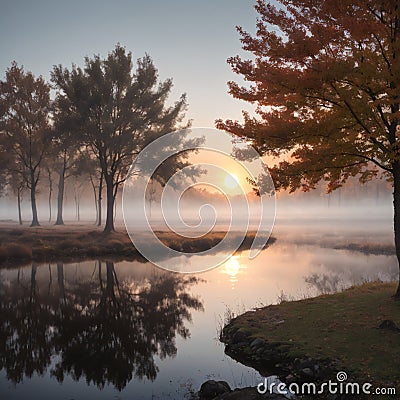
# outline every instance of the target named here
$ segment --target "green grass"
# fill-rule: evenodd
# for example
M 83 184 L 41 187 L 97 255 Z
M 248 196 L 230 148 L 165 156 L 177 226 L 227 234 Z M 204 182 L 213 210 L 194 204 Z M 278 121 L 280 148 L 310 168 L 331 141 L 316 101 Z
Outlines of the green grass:
M 310 299 L 281 303 L 246 313 L 231 322 L 231 326 L 244 330 L 251 331 L 252 336 L 289 346 L 289 355 L 296 357 L 306 356 L 322 359 L 326 358 L 337 360 L 338 364 L 348 372 L 353 372 L 357 377 L 376 383 L 389 383 L 400 382 L 400 332 L 387 331 L 377 328 L 384 319 L 391 319 L 400 327 L 400 303 L 391 298 L 397 288 L 395 283 L 374 282 L 351 288 L 340 293 L 329 295 L 325 295 Z

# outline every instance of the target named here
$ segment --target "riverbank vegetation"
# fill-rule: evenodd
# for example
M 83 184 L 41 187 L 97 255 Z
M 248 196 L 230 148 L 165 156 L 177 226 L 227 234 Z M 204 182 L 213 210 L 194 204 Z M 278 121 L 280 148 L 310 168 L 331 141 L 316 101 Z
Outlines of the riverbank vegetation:
M 335 371 L 343 370 L 347 372 L 349 381 L 370 382 L 374 384 L 395 386 L 400 377 L 397 366 L 400 355 L 400 331 L 397 327 L 400 323 L 400 311 L 399 304 L 391 299 L 396 283 L 371 282 L 352 287 L 342 292 L 297 301 L 283 302 L 244 313 L 231 321 L 223 330 L 221 339 L 227 344 L 227 351 L 234 357 L 260 370 L 267 368 L 269 373 L 278 372 L 283 379 L 300 377 L 304 379 L 306 374 L 310 372 L 309 379 L 319 377 L 315 370 L 322 370 L 329 365 L 332 376 L 324 376 L 323 379 L 335 379 Z M 275 358 L 280 359 L 280 364 L 271 365 L 271 361 Z M 304 360 L 313 362 L 305 367 Z M 271 372 L 271 367 L 279 370 Z
M 110 234 L 104 234 L 103 230 L 99 227 L 83 225 L 62 226 L 18 227 L 20 226 L 0 227 L 0 264 L 4 266 L 22 264 L 32 261 L 68 261 L 74 259 L 87 259 L 101 257 L 108 257 L 114 260 L 122 259 L 129 260 L 136 259 L 145 261 L 135 248 L 125 230 L 115 231 Z M 222 231 L 212 232 L 201 238 L 186 238 L 170 232 L 156 231 L 155 233 L 162 242 L 174 250 L 192 253 L 203 251 L 213 248 L 225 237 L 226 232 Z M 249 248 L 257 232 L 248 232 L 239 249 L 244 250 Z M 270 237 L 268 244 L 274 243 L 275 239 Z

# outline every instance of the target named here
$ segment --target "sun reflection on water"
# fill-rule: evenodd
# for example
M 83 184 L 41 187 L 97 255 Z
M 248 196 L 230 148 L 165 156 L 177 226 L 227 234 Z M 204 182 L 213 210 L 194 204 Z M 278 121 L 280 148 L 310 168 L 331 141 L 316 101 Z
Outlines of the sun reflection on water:
M 222 270 L 222 273 L 226 274 L 229 276 L 229 280 L 231 283 L 231 287 L 233 291 L 235 289 L 235 285 L 238 281 L 238 277 L 236 276 L 246 267 L 239 262 L 240 258 L 240 256 L 232 256 L 226 261 Z

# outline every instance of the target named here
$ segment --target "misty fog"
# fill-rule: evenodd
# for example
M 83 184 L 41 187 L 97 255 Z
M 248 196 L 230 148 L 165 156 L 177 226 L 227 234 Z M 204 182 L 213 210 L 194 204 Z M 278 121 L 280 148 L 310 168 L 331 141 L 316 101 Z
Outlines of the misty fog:
M 276 196 L 276 217 L 272 235 L 299 243 L 320 243 L 331 246 L 350 241 L 389 245 L 393 246 L 392 197 L 389 185 L 381 181 L 373 181 L 361 186 L 349 184 L 329 194 L 324 193 L 322 188 L 307 193 L 299 192 L 292 194 L 285 192 L 278 192 Z M 233 208 L 240 200 L 240 196 L 236 195 L 225 196 L 206 187 L 197 187 L 184 191 L 178 205 L 165 200 L 161 211 L 161 200 L 162 188 L 158 186 L 152 200 L 146 194 L 146 214 L 153 229 L 168 229 L 163 218 L 168 217 L 169 226 L 174 226 L 175 221 L 171 221 L 171 215 L 176 217 L 178 208 L 187 230 L 195 230 L 203 225 L 213 225 L 215 219 L 214 230 L 223 230 L 228 228 L 230 223 L 230 201 Z M 96 210 L 92 187 L 83 181 L 78 184 L 72 181 L 66 184 L 64 212 L 65 224 L 96 224 Z M 48 189 L 43 186 L 38 197 L 38 208 L 41 225 L 54 224 L 56 212 L 56 196 L 53 188 L 52 201 L 52 221 L 49 222 L 49 210 Z M 0 198 L 0 221 L 16 224 L 18 219 L 16 200 L 13 194 L 9 193 Z M 249 206 L 249 230 L 257 229 L 259 221 L 259 198 L 251 193 L 246 196 Z M 116 226 L 118 230 L 124 230 L 122 206 L 122 192 L 117 194 L 116 217 Z M 29 224 L 31 213 L 29 199 L 27 195 L 22 198 L 22 215 L 25 225 Z M 133 219 L 137 209 L 140 205 L 140 199 L 132 195 L 124 211 L 128 215 L 133 214 Z M 184 231 L 184 225 L 175 224 Z M 236 221 L 241 221 L 240 217 L 236 216 Z

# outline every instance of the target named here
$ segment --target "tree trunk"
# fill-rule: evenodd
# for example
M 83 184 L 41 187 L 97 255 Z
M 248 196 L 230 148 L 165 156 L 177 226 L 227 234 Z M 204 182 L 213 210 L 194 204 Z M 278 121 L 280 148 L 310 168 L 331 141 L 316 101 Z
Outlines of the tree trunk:
M 63 163 L 61 170 L 59 173 L 58 191 L 57 204 L 57 217 L 55 225 L 64 225 L 63 216 L 63 202 L 64 198 L 65 176 L 65 163 Z
M 80 196 L 78 196 L 77 199 L 77 219 L 79 223 L 80 221 Z
M 74 193 L 75 208 L 76 214 L 76 218 L 79 223 L 80 221 L 80 187 L 75 186 Z
M 37 210 L 36 199 L 36 185 L 33 170 L 31 173 L 31 190 L 30 188 L 31 194 L 31 199 L 32 217 L 32 221 L 30 226 L 37 226 L 41 225 L 39 223 Z
M 21 189 L 22 188 L 18 187 L 17 192 L 17 197 L 18 209 L 18 213 L 19 225 L 21 225 L 23 224 L 22 221 L 21 202 Z
M 106 222 L 105 227 L 103 232 L 108 234 L 109 233 L 115 231 L 114 224 L 114 220 L 113 216 L 114 210 L 114 202 L 115 200 L 113 192 L 113 182 L 112 177 L 108 176 L 105 176 L 106 185 L 107 199 L 107 209 Z
M 90 181 L 92 186 L 94 197 L 95 211 L 96 221 L 95 219 L 95 224 L 97 227 L 98 217 L 98 207 L 97 194 L 96 187 L 94 183 L 93 178 L 91 174 L 89 174 Z
M 102 200 L 103 182 L 103 173 L 101 173 L 100 178 L 99 185 L 98 204 L 98 222 L 97 226 L 101 226 L 102 222 Z
M 400 163 L 397 161 L 393 163 L 393 194 L 394 216 L 394 234 L 396 254 L 399 267 L 399 278 L 398 287 L 394 297 L 398 300 L 400 300 Z
M 50 189 L 49 194 L 48 202 L 49 208 L 49 217 L 48 222 L 51 222 L 52 216 L 52 206 L 51 202 L 52 192 Z
M 113 214 L 114 224 L 115 224 L 117 213 L 117 203 L 115 199 L 116 196 L 114 196 L 114 216 Z
M 53 182 L 50 169 L 46 170 L 48 171 L 49 187 L 48 206 L 49 204 L 49 220 L 47 221 L 51 222 L 52 216 L 52 200 Z

